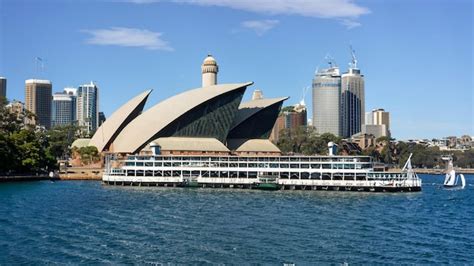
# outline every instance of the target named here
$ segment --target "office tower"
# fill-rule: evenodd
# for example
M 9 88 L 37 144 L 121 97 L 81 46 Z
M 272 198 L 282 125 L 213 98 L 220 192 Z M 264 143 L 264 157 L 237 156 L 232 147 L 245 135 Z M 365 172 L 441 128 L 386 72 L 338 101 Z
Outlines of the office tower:
M 303 104 L 297 104 L 293 106 L 289 106 L 282 108 L 282 109 L 271 132 L 270 139 L 272 142 L 277 143 L 280 137 L 280 134 L 283 129 L 288 129 L 292 132 L 302 126 L 307 126 L 307 107 Z
M 76 115 L 79 126 L 83 127 L 84 132 L 88 134 L 95 132 L 98 127 L 99 121 L 98 115 L 99 111 L 98 97 L 98 88 L 92 81 L 91 83 L 79 86 L 77 90 L 77 115 Z
M 51 124 L 51 114 L 52 92 L 52 83 L 48 80 L 44 80 L 30 79 L 25 81 L 25 101 L 26 109 L 35 114 L 36 116 L 36 123 L 46 128 L 50 128 Z
M 375 136 L 375 138 L 383 137 L 387 136 L 390 137 L 390 125 L 389 112 L 387 112 L 383 109 L 375 109 L 370 112 L 366 112 L 366 118 L 365 123 L 362 127 L 361 133 L 368 134 Z
M 73 123 L 77 123 L 77 88 L 69 87 L 67 87 L 63 89 L 64 93 L 70 96 L 71 97 L 72 105 L 72 121 Z
M 216 60 L 211 56 L 213 55 L 208 55 L 204 60 L 202 66 L 201 65 L 202 75 L 202 87 L 212 86 L 217 84 L 217 80 L 218 66 Z
M 373 124 L 376 125 L 386 125 L 388 131 L 390 128 L 390 123 L 389 112 L 387 112 L 383 109 L 375 109 L 372 111 L 373 117 Z
M 6 98 L 7 84 L 7 79 L 4 77 L 0 77 L 0 97 L 2 97 Z
M 316 132 L 320 134 L 327 133 L 331 133 L 337 136 L 341 135 L 340 112 L 341 78 L 339 69 L 333 62 L 329 62 L 330 68 L 319 70 L 315 75 L 312 86 L 313 90 L 312 100 L 313 108 L 313 115 L 312 122 Z
M 364 77 L 361 73 L 360 69 L 357 68 L 357 61 L 351 48 L 352 54 L 352 61 L 348 70 L 348 72 L 342 75 L 341 88 L 341 115 L 342 137 L 349 137 L 357 133 L 361 132 L 362 126 L 364 124 L 365 112 L 365 92 Z
M 52 113 L 52 126 L 60 126 L 69 125 L 73 123 L 75 116 L 75 96 L 66 93 L 66 92 L 57 93 L 53 94 Z

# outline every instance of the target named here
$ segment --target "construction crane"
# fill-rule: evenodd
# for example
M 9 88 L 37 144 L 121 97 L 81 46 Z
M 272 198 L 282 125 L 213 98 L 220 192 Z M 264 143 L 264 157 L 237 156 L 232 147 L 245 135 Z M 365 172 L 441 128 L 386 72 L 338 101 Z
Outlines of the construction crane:
M 310 88 L 310 86 L 307 86 L 303 88 L 302 91 L 302 96 L 300 101 L 300 105 L 305 106 L 305 98 L 307 93 Z

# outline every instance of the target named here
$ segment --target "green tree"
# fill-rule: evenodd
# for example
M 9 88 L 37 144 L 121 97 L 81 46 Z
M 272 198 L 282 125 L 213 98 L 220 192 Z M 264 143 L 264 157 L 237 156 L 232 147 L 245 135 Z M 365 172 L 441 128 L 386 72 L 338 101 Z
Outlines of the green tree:
M 85 146 L 87 147 L 83 147 L 79 148 L 78 152 L 81 158 L 81 161 L 86 165 L 99 161 L 100 158 L 99 153 L 96 147 L 94 146 Z
M 332 141 L 337 144 L 341 144 L 341 138 L 329 133 L 318 135 L 313 127 L 303 126 L 293 130 L 289 129 L 283 129 L 280 133 L 280 137 L 277 145 L 283 153 L 287 154 L 292 153 L 308 155 L 323 154 L 327 154 L 327 144 Z
M 49 153 L 56 158 L 61 159 L 66 159 L 69 157 L 70 153 L 69 153 L 71 145 L 80 133 L 80 127 L 73 125 L 66 125 L 64 126 L 56 126 L 51 129 L 46 133 L 48 137 L 49 143 Z
M 42 130 L 27 123 L 28 120 L 35 116 L 26 110 L 22 112 L 13 111 L 8 107 L 6 99 L 0 99 L 0 173 L 39 173 L 46 172 L 55 167 L 56 162 L 53 156 L 48 152 L 48 139 Z
M 43 134 L 43 133 L 25 129 L 13 133 L 10 137 L 14 147 L 14 153 L 10 155 L 13 157 L 14 163 L 13 168 L 20 172 L 46 172 L 54 168 L 56 163 L 55 159 L 47 151 L 47 140 Z

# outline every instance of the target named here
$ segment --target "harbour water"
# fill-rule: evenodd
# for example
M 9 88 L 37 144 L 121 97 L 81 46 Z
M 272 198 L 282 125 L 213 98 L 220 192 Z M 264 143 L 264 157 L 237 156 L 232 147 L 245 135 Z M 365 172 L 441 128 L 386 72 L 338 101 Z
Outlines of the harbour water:
M 244 263 L 297 264 L 320 263 L 449 263 L 470 264 L 474 262 L 474 175 L 466 175 L 468 186 L 463 190 L 447 190 L 442 188 L 443 176 L 423 175 L 423 191 L 415 193 L 378 193 L 311 191 L 280 191 L 274 192 L 232 189 L 148 188 L 105 186 L 95 181 L 44 181 L 0 184 L 0 264 L 13 263 L 180 263 L 186 264 L 213 263 L 239 264 Z

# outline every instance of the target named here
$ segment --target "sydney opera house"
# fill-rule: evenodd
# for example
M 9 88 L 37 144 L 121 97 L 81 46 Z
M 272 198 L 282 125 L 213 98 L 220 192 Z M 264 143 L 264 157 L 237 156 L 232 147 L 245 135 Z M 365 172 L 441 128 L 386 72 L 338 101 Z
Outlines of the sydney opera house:
M 269 99 L 257 96 L 246 102 L 242 102 L 245 91 L 253 82 L 227 84 L 217 84 L 217 74 L 219 69 L 216 61 L 210 54 L 202 63 L 202 87 L 189 90 L 169 98 L 144 111 L 145 105 L 152 91 L 148 89 L 127 102 L 114 112 L 97 130 L 89 144 L 96 147 L 100 152 L 124 154 L 188 154 L 227 155 L 231 154 L 240 155 L 280 155 L 280 150 L 268 139 L 280 111 L 282 104 L 289 97 L 275 98 Z

